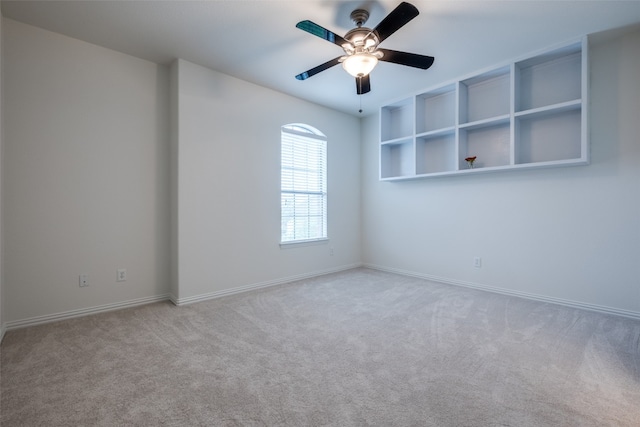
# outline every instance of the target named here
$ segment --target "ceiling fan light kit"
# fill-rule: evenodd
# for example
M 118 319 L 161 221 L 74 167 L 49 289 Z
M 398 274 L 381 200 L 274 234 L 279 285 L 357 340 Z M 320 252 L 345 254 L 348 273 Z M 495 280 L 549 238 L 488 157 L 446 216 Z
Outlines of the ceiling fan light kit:
M 363 77 L 369 74 L 374 68 L 378 62 L 378 58 L 374 55 L 367 53 L 361 53 L 359 54 L 355 54 L 347 57 L 343 60 L 342 65 L 343 69 L 347 72 L 354 77 Z
M 379 44 L 414 18 L 419 14 L 416 7 L 403 1 L 373 29 L 363 27 L 369 17 L 369 11 L 362 9 L 355 9 L 350 16 L 356 27 L 342 37 L 308 20 L 299 22 L 296 27 L 339 46 L 344 50 L 345 55 L 333 59 L 295 76 L 299 80 L 305 80 L 341 62 L 343 69 L 356 79 L 356 91 L 359 96 L 370 91 L 370 82 L 369 75 L 380 60 L 421 69 L 428 69 L 434 63 L 434 57 L 379 48 Z

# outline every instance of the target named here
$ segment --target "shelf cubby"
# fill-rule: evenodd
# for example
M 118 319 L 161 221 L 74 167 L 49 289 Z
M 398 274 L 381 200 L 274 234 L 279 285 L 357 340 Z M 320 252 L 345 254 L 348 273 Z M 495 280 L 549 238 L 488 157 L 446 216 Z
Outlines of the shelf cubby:
M 509 114 L 510 110 L 510 67 L 503 67 L 461 81 L 459 90 L 460 96 L 460 124 L 469 123 Z
M 399 140 L 390 143 L 382 144 L 380 171 L 381 169 L 381 178 L 390 178 L 405 177 L 415 175 L 414 146 L 412 137 L 407 139 Z
M 581 99 L 582 53 L 580 42 L 525 60 L 515 63 L 515 111 L 519 112 L 565 102 Z
M 428 93 L 421 94 L 416 97 L 416 132 L 420 134 L 441 129 L 453 127 L 455 124 L 456 94 L 455 85 L 450 85 L 438 89 Z
M 419 175 L 452 171 L 456 170 L 456 164 L 455 160 L 456 156 L 455 132 L 451 130 L 436 133 L 435 132 L 426 136 L 421 136 L 416 139 L 416 173 Z
M 559 112 L 549 112 L 519 116 L 516 120 L 516 138 L 519 142 L 516 148 L 515 159 L 515 164 L 521 164 L 575 160 L 580 160 L 582 155 L 581 146 L 581 109 L 570 109 Z
M 414 122 L 413 105 L 413 100 L 409 98 L 388 106 L 382 107 L 381 114 L 381 134 L 383 142 L 402 138 L 413 135 L 413 126 Z
M 587 40 L 585 36 L 579 41 L 543 51 L 421 92 L 381 107 L 380 114 L 380 180 L 396 180 L 536 167 L 583 165 L 589 162 L 587 134 L 588 100 Z M 474 155 L 476 159 L 471 169 L 465 159 Z
M 491 167 L 508 166 L 510 163 L 510 123 L 505 121 L 486 126 L 469 127 L 460 130 L 459 169 L 467 169 L 468 165 L 465 158 L 475 156 L 474 169 Z

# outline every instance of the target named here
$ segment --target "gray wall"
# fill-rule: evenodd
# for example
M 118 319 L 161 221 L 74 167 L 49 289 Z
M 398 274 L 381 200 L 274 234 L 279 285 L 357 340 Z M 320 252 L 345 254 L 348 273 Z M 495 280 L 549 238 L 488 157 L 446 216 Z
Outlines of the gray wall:
M 177 301 L 203 297 L 239 287 L 258 286 L 292 278 L 352 267 L 360 264 L 360 129 L 359 119 L 263 88 L 179 59 L 172 67 L 173 82 L 177 81 L 177 133 L 172 141 L 177 162 L 174 174 L 174 209 L 178 210 L 173 226 L 178 240 L 173 262 L 177 267 Z M 280 247 L 280 155 L 281 126 L 289 123 L 306 123 L 320 130 L 327 136 L 328 198 L 328 242 Z
M 636 82 L 640 63 L 640 32 L 602 41 L 591 48 L 591 166 L 508 172 L 394 183 L 378 181 L 378 124 L 376 115 L 362 120 L 293 98 L 181 60 L 168 68 L 3 18 L 3 113 L 2 191 L 4 259 L 0 315 L 8 326 L 172 296 L 178 303 L 361 264 L 481 287 L 640 316 L 640 289 L 636 275 L 640 251 L 640 204 L 638 184 L 640 86 Z M 329 138 L 329 243 L 282 248 L 279 244 L 279 126 L 294 122 L 308 123 L 324 132 Z M 128 282 L 115 282 L 116 268 L 127 268 Z M 90 287 L 78 288 L 78 274 L 90 274 Z M 484 258 L 481 270 L 472 267 L 475 255 Z
M 359 194 L 360 120 L 184 61 L 177 61 L 172 69 L 4 18 L 5 95 L 5 185 L 3 199 L 6 209 L 6 300 L 11 302 L 4 315 L 8 326 L 12 327 L 172 296 L 178 303 L 240 288 L 262 286 L 312 274 L 338 270 L 360 264 Z M 280 249 L 279 161 L 281 125 L 300 121 L 321 129 L 328 136 L 329 200 L 329 242 Z M 117 268 L 127 268 L 128 279 L 124 284 L 115 281 Z M 89 274 L 90 287 L 78 288 L 78 274 Z
M 592 164 L 588 166 L 461 176 L 405 182 L 378 182 L 378 116 L 367 117 L 363 125 L 363 262 L 372 266 L 435 278 L 451 283 L 497 289 L 502 291 L 601 308 L 608 307 L 623 314 L 640 315 L 640 289 L 638 275 L 640 256 L 640 200 L 638 196 L 640 147 L 639 140 L 640 86 L 638 82 L 640 63 L 640 32 L 634 32 L 623 37 L 600 42 L 590 48 L 591 91 L 590 116 Z M 482 257 L 482 269 L 474 268 L 472 259 L 477 256 Z
M 3 194 L 5 230 L 4 241 L 6 322 L 38 318 L 127 302 L 153 299 L 169 292 L 169 176 L 168 101 L 169 73 L 166 67 L 13 21 L 3 19 L 4 67 L 4 142 Z M 127 268 L 128 281 L 116 283 L 117 268 Z M 88 274 L 90 287 L 78 288 L 78 274 Z
M 5 331 L 4 310 L 4 285 L 3 254 L 3 214 L 2 216 L 3 209 L 2 196 L 4 182 L 2 178 L 3 172 L 2 164 L 3 140 L 2 98 L 2 48 L 3 44 L 2 39 L 2 20 L 0 16 L 0 341 L 2 340 Z

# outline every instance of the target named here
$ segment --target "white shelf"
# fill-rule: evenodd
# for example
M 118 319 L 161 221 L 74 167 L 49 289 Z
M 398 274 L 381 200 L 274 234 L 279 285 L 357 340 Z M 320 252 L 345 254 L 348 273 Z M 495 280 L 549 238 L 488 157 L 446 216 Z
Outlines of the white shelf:
M 475 121 L 461 124 L 457 127 L 460 129 L 464 129 L 467 130 L 476 129 L 498 125 L 506 124 L 510 123 L 511 114 L 507 114 L 505 115 L 499 116 Z
M 396 180 L 479 173 L 537 167 L 552 167 L 588 164 L 587 123 L 587 37 L 579 41 L 523 58 L 510 63 L 417 94 L 382 107 L 380 111 L 380 180 Z M 465 158 L 474 156 L 475 160 L 472 169 Z
M 515 113 L 515 117 L 534 116 L 541 116 L 560 113 L 571 110 L 580 110 L 583 102 L 579 99 L 570 101 L 549 105 L 532 109 L 518 112 Z
M 416 135 L 416 137 L 420 138 L 421 137 L 428 137 L 437 136 L 445 134 L 454 133 L 456 128 L 455 126 L 450 126 L 452 127 L 447 127 L 421 133 Z
M 403 144 L 407 142 L 408 141 L 410 141 L 414 138 L 411 136 L 407 136 L 388 140 L 381 142 L 382 147 L 383 146 L 390 145 L 388 146 L 394 145 Z

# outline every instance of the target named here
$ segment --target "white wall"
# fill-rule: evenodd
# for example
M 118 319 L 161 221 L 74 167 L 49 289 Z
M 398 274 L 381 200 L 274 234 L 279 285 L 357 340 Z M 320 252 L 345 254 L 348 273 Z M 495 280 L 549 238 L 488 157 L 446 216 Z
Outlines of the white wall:
M 171 299 L 175 302 L 180 293 L 178 288 L 179 280 L 178 249 L 178 183 L 178 154 L 179 132 L 179 119 L 178 108 L 179 96 L 178 67 L 179 61 L 175 60 L 170 68 L 170 81 L 169 85 L 170 95 L 170 160 L 169 169 L 170 183 L 169 187 L 170 201 L 170 289 Z
M 5 76 L 5 157 L 3 202 L 5 207 L 5 300 L 10 301 L 4 313 L 9 328 L 162 298 L 171 293 L 178 302 L 234 289 L 276 283 L 289 279 L 346 268 L 360 264 L 360 143 L 360 120 L 179 60 L 170 73 L 168 68 L 7 19 L 3 20 Z M 283 249 L 279 245 L 279 163 L 280 125 L 303 121 L 325 132 L 329 140 L 329 242 Z M 127 268 L 128 281 L 115 283 L 116 268 Z M 78 287 L 78 274 L 89 274 L 90 287 Z
M 180 60 L 168 68 L 6 19 L 2 20 L 3 64 L 2 194 L 4 262 L 0 283 L 0 315 L 10 327 L 31 321 L 53 319 L 57 313 L 73 313 L 164 297 L 169 291 L 178 302 L 358 265 L 363 260 L 372 266 L 483 287 L 640 314 L 640 287 L 636 276 L 640 252 L 639 143 L 640 86 L 636 83 L 640 60 L 640 32 L 604 42 L 592 48 L 591 135 L 592 165 L 583 167 L 507 172 L 396 183 L 378 182 L 378 117 L 361 120 Z M 327 134 L 329 142 L 329 242 L 283 249 L 279 245 L 279 161 L 280 125 L 293 122 L 308 123 Z M 129 279 L 124 285 L 115 282 L 115 268 L 127 268 Z M 90 274 L 90 287 L 78 288 L 80 273 Z M 481 270 L 471 266 L 474 255 L 484 258 Z
M 4 124 L 4 206 L 5 280 L 6 318 L 10 327 L 26 319 L 49 319 L 57 313 L 66 313 L 134 301 L 145 301 L 169 293 L 169 211 L 168 68 L 14 21 L 5 19 L 3 23 L 4 87 L 3 102 Z M 127 268 L 128 281 L 116 284 L 116 268 Z M 82 289 L 78 284 L 78 274 L 89 274 L 90 286 Z
M 174 297 L 178 302 L 235 288 L 259 285 L 289 278 L 345 268 L 360 264 L 360 126 L 359 119 L 263 88 L 179 59 L 172 67 L 172 82 L 178 84 L 177 133 L 172 139 L 176 170 L 173 176 L 177 213 L 173 227 L 178 240 L 174 254 L 178 284 L 173 289 Z M 297 122 L 309 124 L 325 133 L 328 139 L 328 243 L 281 249 L 279 245 L 280 233 L 280 131 L 282 125 Z
M 2 169 L 3 135 L 2 103 L 2 23 L 2 18 L 0 14 L 0 342 L 5 334 L 4 308 L 3 310 L 4 301 L 3 294 L 4 294 L 3 263 L 3 223 L 2 212 L 3 208 L 1 195 L 3 191 Z
M 447 282 L 497 288 L 506 291 L 578 303 L 585 306 L 609 307 L 623 314 L 640 315 L 640 283 L 638 277 L 640 258 L 640 166 L 639 121 L 640 101 L 640 32 L 593 46 L 590 52 L 591 74 L 591 165 L 580 167 L 507 172 L 401 182 L 378 182 L 378 116 L 368 117 L 363 124 L 363 257 L 366 264 L 441 279 Z M 482 269 L 473 268 L 474 256 L 483 257 Z

